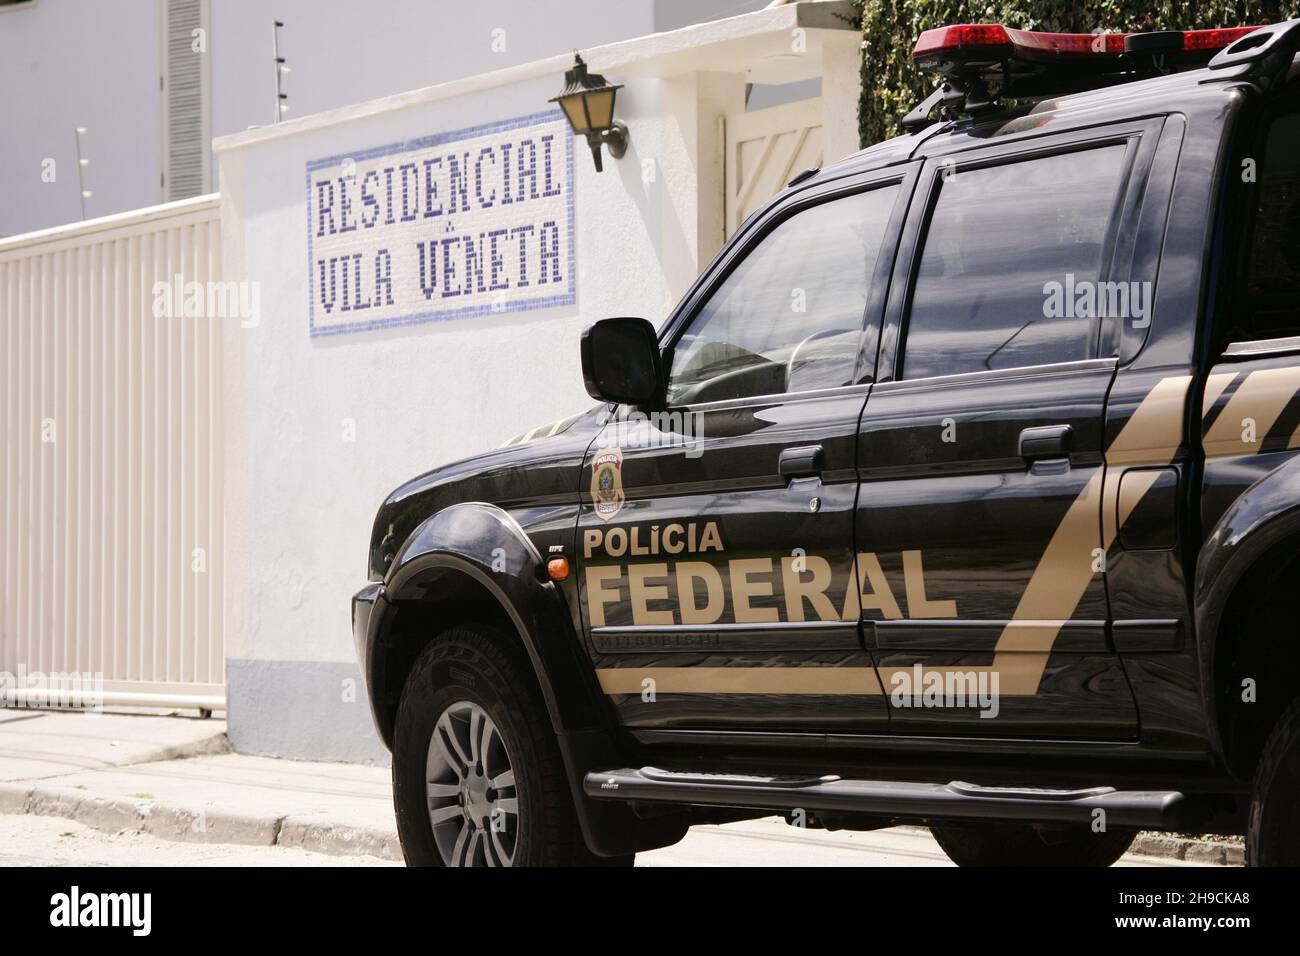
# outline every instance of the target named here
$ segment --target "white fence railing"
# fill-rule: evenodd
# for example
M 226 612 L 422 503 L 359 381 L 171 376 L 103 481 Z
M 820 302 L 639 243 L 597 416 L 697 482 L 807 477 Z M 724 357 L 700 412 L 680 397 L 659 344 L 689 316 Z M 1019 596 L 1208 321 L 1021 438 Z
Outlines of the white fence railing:
M 0 666 L 4 703 L 57 704 L 74 685 L 109 705 L 224 707 L 221 319 L 181 317 L 155 308 L 156 284 L 221 279 L 218 197 L 209 196 L 0 241 L 0 423 L 4 436 L 0 473 Z

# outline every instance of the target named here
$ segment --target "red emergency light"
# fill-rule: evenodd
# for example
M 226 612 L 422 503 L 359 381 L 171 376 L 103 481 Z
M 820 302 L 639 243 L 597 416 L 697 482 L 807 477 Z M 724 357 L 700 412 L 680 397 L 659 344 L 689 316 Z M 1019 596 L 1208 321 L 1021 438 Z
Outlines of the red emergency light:
M 1120 66 L 1118 58 L 1138 47 L 1145 53 L 1164 53 L 1199 59 L 1224 48 L 1257 28 L 1249 27 L 1180 31 L 1152 34 L 1101 33 L 1097 34 L 1054 33 L 1013 29 L 1004 25 L 954 25 L 924 31 L 914 47 L 913 58 L 920 69 L 948 74 L 967 72 L 992 64 L 1015 63 L 1069 66 L 1106 71 Z
M 1188 51 L 1217 51 L 1224 48 L 1250 33 L 1255 31 L 1258 27 L 1249 26 L 1232 28 L 1183 31 L 1183 50 Z

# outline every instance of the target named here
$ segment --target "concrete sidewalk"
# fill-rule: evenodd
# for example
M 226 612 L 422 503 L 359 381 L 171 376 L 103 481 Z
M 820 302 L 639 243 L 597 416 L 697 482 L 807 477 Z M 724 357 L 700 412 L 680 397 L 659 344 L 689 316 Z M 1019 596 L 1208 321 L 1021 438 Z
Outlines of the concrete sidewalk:
M 293 761 L 229 753 L 224 721 L 169 716 L 0 711 L 0 813 L 26 813 L 67 818 L 106 832 L 132 831 L 172 840 L 246 845 L 297 847 L 315 852 L 401 859 L 393 818 L 388 768 Z
M 230 753 L 223 720 L 140 714 L 102 714 L 13 709 L 0 709 L 0 781 L 50 778 L 79 771 L 87 771 L 208 754 Z
M 88 714 L 0 709 L 0 813 L 66 818 L 106 833 L 132 833 L 194 843 L 290 847 L 318 853 L 401 861 L 391 802 L 390 771 L 385 767 L 295 761 L 229 753 L 224 721 L 148 714 Z M 798 859 L 805 865 L 828 863 L 835 853 L 867 863 L 861 851 L 882 852 L 887 865 L 946 863 L 925 830 L 902 828 L 865 834 L 793 830 L 773 819 L 697 829 L 679 846 L 646 854 L 645 865 L 696 865 L 690 851 L 719 844 L 769 847 L 759 856 Z M 1144 833 L 1133 846 L 1130 858 L 1187 863 L 1240 865 L 1243 856 L 1241 844 Z M 695 854 L 717 864 L 717 851 Z M 908 839 L 927 847 L 919 856 Z

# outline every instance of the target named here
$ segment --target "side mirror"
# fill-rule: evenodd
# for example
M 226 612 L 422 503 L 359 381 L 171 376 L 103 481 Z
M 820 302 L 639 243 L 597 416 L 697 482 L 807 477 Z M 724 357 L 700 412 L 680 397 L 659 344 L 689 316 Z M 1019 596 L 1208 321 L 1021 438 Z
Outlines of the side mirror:
M 581 339 L 581 361 L 586 390 L 595 399 L 629 405 L 657 404 L 662 394 L 661 356 L 655 327 L 644 318 L 618 317 L 598 321 L 585 330 Z

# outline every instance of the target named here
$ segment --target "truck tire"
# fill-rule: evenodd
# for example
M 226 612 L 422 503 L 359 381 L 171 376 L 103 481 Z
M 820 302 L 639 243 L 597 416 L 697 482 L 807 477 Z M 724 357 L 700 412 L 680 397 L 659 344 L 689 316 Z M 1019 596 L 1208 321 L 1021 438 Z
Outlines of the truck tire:
M 593 856 L 584 843 L 562 761 L 548 715 L 526 660 L 512 648 L 507 638 L 485 627 L 455 627 L 439 635 L 417 658 L 403 690 L 397 712 L 392 766 L 394 801 L 398 833 L 406 863 L 411 866 L 462 866 L 632 865 L 633 855 L 609 859 Z
M 1128 849 L 1136 835 L 1134 830 L 1112 830 L 1098 834 L 1085 827 L 1079 827 L 1077 831 L 1052 831 L 1046 837 L 1031 824 L 961 822 L 931 826 L 932 834 L 951 861 L 961 867 L 978 866 L 1066 866 L 1107 867 L 1117 861 Z
M 1251 866 L 1300 866 L 1300 700 L 1296 700 L 1280 717 L 1264 747 L 1257 769 L 1252 794 L 1246 840 L 1246 865 Z

